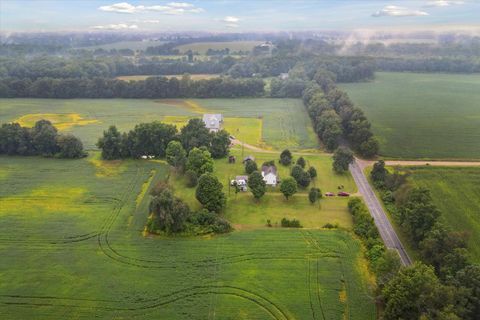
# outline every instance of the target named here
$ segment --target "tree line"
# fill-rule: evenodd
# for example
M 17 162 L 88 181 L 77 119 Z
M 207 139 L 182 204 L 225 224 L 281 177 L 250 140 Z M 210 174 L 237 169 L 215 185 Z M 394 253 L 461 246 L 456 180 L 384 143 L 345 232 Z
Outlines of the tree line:
M 328 150 L 333 150 L 338 147 L 341 138 L 345 138 L 353 149 L 362 156 L 367 157 L 372 157 L 378 153 L 379 145 L 371 130 L 371 125 L 361 109 L 355 107 L 346 93 L 338 88 L 335 83 L 335 76 L 330 72 L 320 68 L 316 72 L 312 80 L 303 92 L 302 97 L 304 103 L 313 122 L 315 131 Z
M 178 141 L 185 152 L 189 153 L 192 149 L 205 147 L 215 159 L 224 157 L 228 154 L 230 142 L 229 134 L 223 130 L 216 132 L 210 132 L 205 126 L 202 120 L 196 118 L 191 120 L 178 132 L 175 125 L 167 124 L 157 121 L 138 124 L 131 131 L 121 133 L 115 126 L 111 126 L 104 132 L 102 137 L 98 139 L 97 146 L 102 150 L 102 158 L 109 160 L 127 158 L 140 158 L 144 156 L 160 158 L 167 156 L 167 150 L 170 142 L 174 141 Z
M 11 123 L 3 124 L 0 128 L 0 154 L 27 156 L 31 156 L 38 155 L 46 157 L 71 158 L 80 158 L 87 155 L 84 151 L 82 142 L 76 137 L 72 135 L 59 134 L 50 121 L 46 120 L 38 120 L 35 124 L 33 128 L 23 127 L 16 123 Z
M 477 319 L 480 312 L 480 265 L 471 262 L 467 250 L 467 235 L 463 232 L 455 232 L 441 222 L 441 213 L 434 203 L 429 190 L 425 188 L 411 186 L 408 182 L 406 173 L 396 172 L 388 172 L 383 161 L 376 162 L 370 176 L 379 192 L 386 206 L 407 236 L 410 243 L 419 253 L 422 262 L 417 262 L 413 266 L 402 269 L 394 275 L 390 279 L 382 288 L 381 297 L 385 304 L 385 319 Z
M 234 79 L 223 77 L 211 79 L 193 80 L 187 75 L 180 79 L 161 77 L 151 77 L 144 80 L 127 82 L 122 80 L 102 78 L 73 78 L 63 79 L 41 78 L 35 80 L 10 78 L 0 79 L 0 98 L 18 98 L 22 97 L 41 98 L 180 98 L 185 97 L 194 98 L 220 98 L 253 97 L 264 95 L 264 83 L 262 79 Z

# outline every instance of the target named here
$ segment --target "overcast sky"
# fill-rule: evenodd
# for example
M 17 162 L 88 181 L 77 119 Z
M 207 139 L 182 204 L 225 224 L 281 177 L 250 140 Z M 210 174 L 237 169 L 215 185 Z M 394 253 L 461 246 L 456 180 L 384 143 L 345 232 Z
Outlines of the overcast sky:
M 4 32 L 19 31 L 72 31 L 105 30 L 160 31 L 226 31 L 235 32 L 250 31 L 351 30 L 356 29 L 413 28 L 426 29 L 459 27 L 464 28 L 480 26 L 480 0 L 420 0 L 416 1 L 404 0 L 391 1 L 341 0 L 261 0 L 224 0 L 208 1 L 194 0 L 186 2 L 178 2 L 155 0 L 142 1 L 66 0 L 47 1 L 37 0 L 0 0 L 0 30 Z

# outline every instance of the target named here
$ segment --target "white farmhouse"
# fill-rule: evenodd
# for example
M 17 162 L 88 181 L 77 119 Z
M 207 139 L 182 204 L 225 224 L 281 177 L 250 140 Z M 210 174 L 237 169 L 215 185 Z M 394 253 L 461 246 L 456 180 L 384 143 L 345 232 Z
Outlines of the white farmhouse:
M 221 125 L 223 122 L 223 118 L 222 114 L 204 114 L 203 117 L 203 121 L 205 124 L 206 128 L 210 130 L 210 132 L 216 132 L 220 130 L 221 129 Z
M 274 166 L 262 166 L 262 171 L 261 173 L 265 182 L 267 186 L 271 186 L 275 187 L 277 184 L 277 168 Z

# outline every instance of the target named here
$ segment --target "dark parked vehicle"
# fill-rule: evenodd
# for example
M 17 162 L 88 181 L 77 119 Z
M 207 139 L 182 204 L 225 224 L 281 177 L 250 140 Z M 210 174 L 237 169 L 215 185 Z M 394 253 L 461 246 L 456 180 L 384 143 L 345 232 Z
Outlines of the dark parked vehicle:
M 345 192 L 340 192 L 336 195 L 343 197 L 348 197 L 351 195 L 349 193 Z
M 326 191 L 325 196 L 330 197 L 335 196 L 335 194 L 331 192 L 327 192 Z

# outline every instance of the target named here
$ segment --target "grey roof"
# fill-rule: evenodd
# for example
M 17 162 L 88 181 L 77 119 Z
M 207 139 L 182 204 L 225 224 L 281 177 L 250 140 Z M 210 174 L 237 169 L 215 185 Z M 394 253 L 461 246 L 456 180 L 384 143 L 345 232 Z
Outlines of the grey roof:
M 272 173 L 276 175 L 277 172 L 277 168 L 274 166 L 262 166 L 262 171 L 265 175 L 271 173 Z
M 222 114 L 204 114 L 203 117 L 203 121 L 205 124 L 206 128 L 211 129 L 218 129 L 220 128 L 220 124 L 223 122 L 223 118 Z
M 239 181 L 237 180 L 243 180 L 247 181 L 248 180 L 248 176 L 244 175 L 239 175 L 241 176 L 237 176 L 236 175 L 235 180 Z
M 250 161 L 255 161 L 255 157 L 251 155 L 248 156 L 243 159 L 244 163 L 246 161 L 252 160 Z

